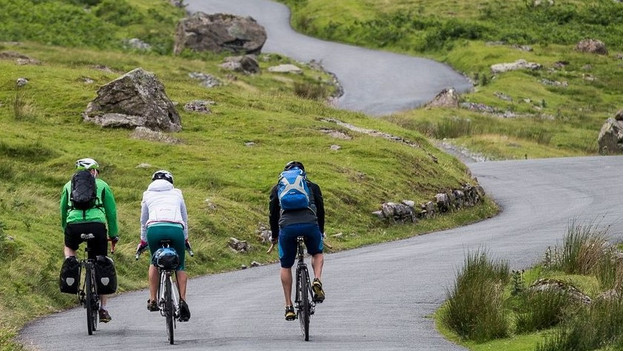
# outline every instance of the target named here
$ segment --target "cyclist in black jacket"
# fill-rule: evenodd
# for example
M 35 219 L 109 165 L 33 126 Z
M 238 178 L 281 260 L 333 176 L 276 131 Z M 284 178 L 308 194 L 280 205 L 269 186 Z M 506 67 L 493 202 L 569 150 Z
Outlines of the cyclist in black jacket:
M 269 205 L 269 219 L 273 244 L 278 244 L 281 267 L 280 274 L 285 300 L 285 319 L 290 321 L 296 318 L 291 297 L 292 293 L 292 273 L 291 269 L 294 264 L 296 253 L 296 236 L 305 236 L 305 241 L 308 253 L 312 256 L 312 265 L 315 277 L 312 284 L 313 294 L 313 300 L 320 303 L 324 300 L 325 294 L 322 287 L 321 278 L 324 260 L 323 255 L 323 239 L 325 215 L 322 193 L 320 187 L 306 178 L 306 182 L 311 193 L 310 200 L 311 204 L 309 208 L 298 210 L 283 211 L 280 206 L 276 185 L 271 189 Z M 284 171 L 296 168 L 305 171 L 303 164 L 297 161 L 291 161 L 284 166 Z

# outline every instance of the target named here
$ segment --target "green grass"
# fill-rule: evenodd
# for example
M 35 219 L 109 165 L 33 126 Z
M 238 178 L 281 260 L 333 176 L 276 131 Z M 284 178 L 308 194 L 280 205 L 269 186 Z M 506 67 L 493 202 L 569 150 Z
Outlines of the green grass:
M 117 202 L 121 241 L 114 255 L 120 292 L 146 288 L 145 265 L 134 263 L 134 250 L 139 239 L 140 199 L 155 169 L 172 170 L 178 187 L 183 190 L 189 213 L 190 236 L 196 256 L 186 263 L 191 276 L 234 270 L 253 261 L 274 263 L 278 258 L 265 255 L 266 244 L 261 243 L 256 231 L 268 225 L 268 194 L 285 162 L 295 159 L 303 161 L 311 179 L 321 185 L 326 203 L 328 244 L 336 251 L 418 235 L 478 221 L 494 215 L 498 209 L 488 198 L 482 205 L 411 225 L 390 226 L 372 214 L 383 202 L 410 199 L 418 203 L 431 200 L 436 193 L 474 183 L 464 164 L 434 147 L 422 134 L 383 120 L 328 107 L 321 98 L 332 92 L 329 75 L 304 66 L 301 76 L 267 72 L 267 67 L 292 61 L 278 55 L 267 55 L 260 58 L 261 75 L 232 74 L 217 67 L 225 55 L 184 52 L 179 56 L 169 55 L 175 20 L 181 14 L 165 1 L 78 0 L 28 1 L 0 0 L 0 52 L 13 51 L 38 60 L 40 64 L 20 65 L 12 59 L 0 59 L 0 264 L 0 273 L 4 278 L 0 284 L 0 349 L 20 349 L 13 339 L 17 331 L 30 320 L 76 305 L 75 297 L 59 293 L 57 281 L 62 259 L 62 236 L 58 206 L 60 191 L 71 175 L 76 158 L 93 157 L 102 165 L 101 177 L 111 185 Z M 182 131 L 168 135 L 181 141 L 176 144 L 134 139 L 128 129 L 107 129 L 82 122 L 81 114 L 101 86 L 138 67 L 154 73 L 181 115 Z M 353 140 L 337 140 L 321 131 L 328 128 L 342 129 L 322 118 L 333 118 L 364 128 L 383 131 L 419 143 L 418 149 L 380 138 L 352 133 Z M 123 48 L 123 39 L 133 37 L 155 44 L 160 48 L 144 54 Z M 182 105 L 197 98 L 216 101 L 208 115 L 183 111 Z M 226 83 L 221 87 L 206 89 L 187 75 L 192 72 L 210 73 Z M 230 236 L 250 242 L 250 252 L 238 255 L 226 246 Z M 114 14 L 121 8 L 137 22 L 128 26 Z M 58 17 L 65 13 L 74 14 L 73 32 Z M 91 36 L 91 22 L 108 30 L 100 37 Z M 54 35 L 36 32 L 45 24 Z M 28 84 L 18 87 L 17 78 L 28 78 Z M 332 144 L 340 144 L 341 150 L 330 150 Z M 30 24 L 20 27 L 24 18 L 29 18 Z
M 492 159 L 538 158 L 598 154 L 597 136 L 603 123 L 622 108 L 622 4 L 609 0 L 588 2 L 575 0 L 556 1 L 553 5 L 532 6 L 530 1 L 462 0 L 443 2 L 428 0 L 393 0 L 381 1 L 281 0 L 293 9 L 292 24 L 297 29 L 311 36 L 396 52 L 428 57 L 447 63 L 458 71 L 473 79 L 476 85 L 473 92 L 462 95 L 462 101 L 486 104 L 498 110 L 514 113 L 519 117 L 506 118 L 470 112 L 464 109 L 432 108 L 414 110 L 387 117 L 391 121 L 425 134 L 472 150 Z M 496 63 L 513 62 L 520 58 L 543 66 L 539 71 L 520 71 L 492 74 L 489 67 Z M 604 56 L 577 52 L 573 49 L 579 41 L 588 37 L 602 40 L 607 46 L 610 54 Z M 470 129 L 463 123 L 453 126 L 450 121 L 472 120 Z M 566 87 L 548 86 L 544 81 L 567 83 Z M 514 99 L 509 102 L 496 97 L 494 93 L 502 93 Z M 521 51 L 513 45 L 529 45 L 533 51 Z M 561 69 L 554 65 L 558 62 L 566 62 Z M 491 42 L 503 42 L 505 45 L 490 45 Z
M 549 248 L 543 261 L 526 271 L 513 272 L 511 280 L 500 267 L 506 267 L 506 262 L 492 262 L 482 250 L 467 254 L 464 265 L 446 302 L 435 314 L 436 327 L 446 337 L 472 350 L 535 350 L 539 351 L 574 350 L 622 350 L 622 326 L 621 243 L 610 243 L 605 236 L 605 229 L 593 222 L 582 224 L 571 221 L 561 247 Z M 567 291 L 550 288 L 542 291 L 531 290 L 530 285 L 539 279 L 547 279 L 563 282 L 571 289 L 575 288 L 592 300 L 589 304 L 580 301 Z M 604 292 L 609 292 L 613 297 L 604 297 Z M 611 278 L 605 280 L 603 274 Z

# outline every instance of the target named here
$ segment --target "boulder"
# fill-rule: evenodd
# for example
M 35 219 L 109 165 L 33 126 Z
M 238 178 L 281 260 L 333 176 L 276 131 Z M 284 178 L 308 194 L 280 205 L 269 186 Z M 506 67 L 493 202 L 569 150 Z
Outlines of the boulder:
M 623 152 L 623 132 L 622 111 L 619 111 L 614 118 L 608 118 L 606 122 L 603 125 L 599 133 L 598 139 L 599 153 L 602 154 L 618 154 Z
M 267 38 L 266 31 L 263 26 L 259 25 L 252 17 L 244 17 L 228 14 L 216 13 L 218 14 L 208 14 L 201 12 L 197 12 L 179 21 L 176 30 L 174 48 L 174 54 L 179 54 L 186 48 L 199 52 L 204 51 L 220 52 L 225 51 L 247 54 L 259 54 Z
M 180 117 L 173 104 L 166 94 L 163 86 L 152 73 L 145 71 L 140 67 L 129 72 L 117 79 L 103 86 L 98 90 L 96 98 L 89 103 L 82 115 L 85 122 L 95 123 L 104 127 L 117 127 L 134 129 L 141 126 L 156 131 L 172 132 L 181 130 L 181 122 Z
M 448 88 L 450 89 L 445 89 L 438 93 L 435 97 L 431 102 L 426 105 L 429 107 L 446 107 L 457 108 L 459 105 L 459 94 L 457 94 L 456 90 L 452 88 Z
M 576 45 L 575 50 L 582 52 L 592 53 L 597 54 L 603 55 L 607 55 L 608 51 L 605 44 L 602 41 L 594 39 L 586 39 L 581 41 Z
M 537 63 L 532 62 L 528 62 L 523 59 L 519 59 L 512 63 L 503 63 L 491 65 L 490 69 L 492 73 L 501 73 L 509 71 L 524 69 L 535 70 L 540 69 L 541 65 Z

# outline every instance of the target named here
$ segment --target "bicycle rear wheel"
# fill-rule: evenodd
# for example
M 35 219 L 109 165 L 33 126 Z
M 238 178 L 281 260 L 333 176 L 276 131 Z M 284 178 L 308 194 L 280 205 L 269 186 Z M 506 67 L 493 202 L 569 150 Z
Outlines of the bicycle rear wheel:
M 88 335 L 92 335 L 97 327 L 98 309 L 96 297 L 95 284 L 93 277 L 93 271 L 89 266 L 86 270 L 85 279 L 86 301 L 85 301 L 87 313 L 87 325 Z
M 298 275 L 297 279 L 298 283 L 297 289 L 299 290 L 299 294 L 300 300 L 297 310 L 298 317 L 300 324 L 303 337 L 305 341 L 309 341 L 310 308 L 309 291 L 309 275 L 306 267 L 301 267 L 298 271 Z
M 170 344 L 174 344 L 174 309 L 172 297 L 172 285 L 171 280 L 168 276 L 165 281 L 165 315 L 166 323 L 168 338 Z

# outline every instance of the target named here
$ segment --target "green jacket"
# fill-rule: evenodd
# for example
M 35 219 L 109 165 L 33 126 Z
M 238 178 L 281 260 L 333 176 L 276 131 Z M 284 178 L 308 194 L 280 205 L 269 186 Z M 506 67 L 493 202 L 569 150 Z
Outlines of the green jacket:
M 64 187 L 62 192 L 60 201 L 61 223 L 63 231 L 68 223 L 95 222 L 107 223 L 108 229 L 108 236 L 112 238 L 116 237 L 118 233 L 116 206 L 115 200 L 112 192 L 108 184 L 102 180 L 96 177 L 97 197 L 97 203 L 99 206 L 92 208 L 86 211 L 83 217 L 83 211 L 78 209 L 72 209 L 70 198 L 71 186 L 71 181 L 67 182 Z

